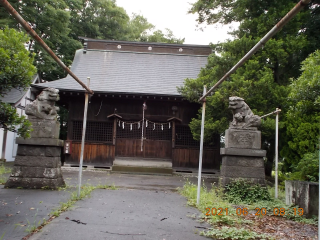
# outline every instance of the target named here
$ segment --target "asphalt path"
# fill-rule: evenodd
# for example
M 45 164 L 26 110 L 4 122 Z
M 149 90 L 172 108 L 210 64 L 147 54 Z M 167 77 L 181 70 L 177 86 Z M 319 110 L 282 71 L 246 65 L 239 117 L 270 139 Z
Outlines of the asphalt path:
M 91 198 L 78 202 L 74 210 L 63 213 L 60 217 L 54 220 L 39 233 L 36 234 L 30 239 L 35 240 L 77 239 L 82 240 L 93 239 L 128 240 L 136 239 L 134 240 L 192 239 L 206 239 L 205 237 L 199 236 L 198 232 L 204 226 L 189 217 L 200 213 L 195 209 L 186 206 L 186 200 L 177 193 L 171 192 L 148 190 L 139 190 L 135 189 L 129 190 L 125 189 L 117 190 L 100 190 L 94 190 Z
M 185 240 L 192 239 L 207 239 L 198 234 L 207 226 L 199 223 L 191 216 L 197 216 L 201 213 L 196 209 L 188 206 L 185 198 L 177 193 L 177 187 L 182 187 L 187 178 L 179 176 L 166 176 L 123 174 L 111 174 L 106 171 L 83 171 L 82 184 L 116 186 L 117 190 L 97 189 L 92 192 L 91 197 L 78 201 L 72 209 L 62 214 L 47 225 L 39 232 L 28 239 L 57 239 L 61 240 L 68 239 L 133 239 L 137 240 L 144 239 L 181 239 Z M 63 176 L 68 186 L 66 190 L 55 191 L 45 190 L 5 189 L 0 184 L 0 240 L 14 240 L 21 239 L 28 234 L 25 230 L 42 222 L 44 218 L 48 219 L 51 211 L 59 206 L 60 202 L 66 202 L 70 197 L 71 192 L 75 191 L 78 183 L 78 172 L 63 169 Z M 197 179 L 189 175 L 188 180 L 196 184 Z M 215 179 L 205 179 L 205 183 L 209 186 Z

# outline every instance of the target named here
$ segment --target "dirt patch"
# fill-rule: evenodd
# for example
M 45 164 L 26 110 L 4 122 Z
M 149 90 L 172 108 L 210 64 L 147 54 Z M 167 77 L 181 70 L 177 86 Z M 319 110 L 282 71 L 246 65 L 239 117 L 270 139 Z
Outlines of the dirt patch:
M 301 240 L 317 239 L 318 232 L 318 228 L 314 225 L 306 224 L 286 219 L 282 217 L 272 216 L 265 216 L 261 217 L 248 215 L 244 219 L 250 220 L 254 223 L 251 225 L 246 225 L 246 229 L 247 228 L 253 231 L 261 234 L 263 233 L 273 237 L 276 239 Z

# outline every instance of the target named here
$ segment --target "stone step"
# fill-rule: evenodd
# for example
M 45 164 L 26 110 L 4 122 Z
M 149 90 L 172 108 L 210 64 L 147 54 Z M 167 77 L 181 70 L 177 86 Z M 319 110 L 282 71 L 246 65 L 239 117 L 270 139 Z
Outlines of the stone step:
M 139 166 L 123 166 L 117 165 L 112 167 L 112 172 L 131 173 L 151 174 L 159 174 L 172 175 L 172 168 L 151 167 Z
M 140 167 L 144 167 L 163 168 L 171 168 L 172 170 L 172 163 L 171 161 L 167 161 L 154 159 L 146 159 L 130 158 L 132 159 L 126 158 L 128 159 L 120 158 L 116 158 L 113 163 L 113 167 L 116 166 L 121 166 Z
M 142 173 L 147 174 L 145 173 L 152 174 L 172 174 L 172 163 L 171 159 L 156 159 L 136 158 L 116 158 L 113 163 L 112 170 L 113 172 Z

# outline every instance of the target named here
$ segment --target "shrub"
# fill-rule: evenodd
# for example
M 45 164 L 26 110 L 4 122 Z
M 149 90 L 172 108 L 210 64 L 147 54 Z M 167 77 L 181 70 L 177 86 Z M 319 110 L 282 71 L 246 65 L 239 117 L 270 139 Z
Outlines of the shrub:
M 263 187 L 250 181 L 242 179 L 239 179 L 232 182 L 225 187 L 226 191 L 226 197 L 229 202 L 237 204 L 238 203 L 242 203 L 251 204 L 258 201 L 264 200 L 268 201 L 272 199 L 266 187 Z

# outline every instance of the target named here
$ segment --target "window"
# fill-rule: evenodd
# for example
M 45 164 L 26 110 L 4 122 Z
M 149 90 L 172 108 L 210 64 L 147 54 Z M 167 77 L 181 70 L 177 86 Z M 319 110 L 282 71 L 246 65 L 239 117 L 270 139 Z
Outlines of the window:
M 113 128 L 113 122 L 87 122 L 86 129 L 86 134 L 85 139 L 86 141 L 99 142 L 112 142 Z M 73 121 L 73 140 L 77 140 L 81 141 L 82 139 L 82 133 L 83 121 Z

